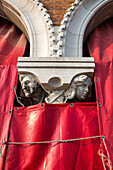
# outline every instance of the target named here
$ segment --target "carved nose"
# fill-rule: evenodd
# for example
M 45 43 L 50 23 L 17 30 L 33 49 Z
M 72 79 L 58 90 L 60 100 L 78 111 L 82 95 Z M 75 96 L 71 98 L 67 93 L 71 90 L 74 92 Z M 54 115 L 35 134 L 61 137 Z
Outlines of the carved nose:
M 88 92 L 89 91 L 88 86 L 86 86 L 85 91 Z
M 22 86 L 22 88 L 23 90 L 26 86 L 24 83 Z

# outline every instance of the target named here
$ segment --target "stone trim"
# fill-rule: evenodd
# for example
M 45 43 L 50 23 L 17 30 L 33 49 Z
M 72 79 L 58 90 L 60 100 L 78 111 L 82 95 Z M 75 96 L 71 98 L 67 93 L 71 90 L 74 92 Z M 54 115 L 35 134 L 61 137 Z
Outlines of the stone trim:
M 103 8 L 109 3 L 112 3 L 112 0 L 78 0 L 68 9 L 66 14 L 64 15 L 64 19 L 62 20 L 60 28 L 58 37 L 58 41 L 57 44 L 63 44 L 59 46 L 59 48 L 58 55 L 62 57 L 83 57 L 83 44 L 85 32 L 87 29 L 88 25 L 93 28 L 88 29 L 89 33 L 97 26 L 101 23 L 106 19 L 106 14 L 105 17 L 104 15 L 105 19 L 101 17 L 100 23 L 98 20 L 98 25 L 96 23 L 94 25 L 93 21 L 91 26 L 90 22 L 95 15 Z M 108 20 L 113 14 L 110 15 L 109 13 L 107 18 Z M 98 18 L 99 20 L 99 14 L 97 18 L 93 20 L 95 23 Z M 108 14 L 109 12 L 109 10 L 108 9 Z
M 85 57 L 78 58 L 70 57 L 47 57 L 33 58 L 29 58 L 29 61 L 27 57 L 23 57 L 23 60 L 20 59 L 22 58 L 19 58 L 17 66 L 18 66 L 18 71 L 20 72 L 24 71 L 25 72 L 29 72 L 34 74 L 38 77 L 40 81 L 43 85 L 46 90 L 51 89 L 48 83 L 50 79 L 58 77 L 62 82 L 62 85 L 60 89 L 64 89 L 68 87 L 73 77 L 77 75 L 84 74 L 85 74 L 92 78 L 93 76 L 95 64 L 94 62 L 94 58 L 90 57 L 91 58 Z
M 60 25 L 58 37 L 57 44 L 59 47 L 59 52 L 58 50 L 57 55 L 61 56 L 60 57 L 64 56 L 64 50 L 66 38 L 66 35 L 67 29 L 71 20 L 71 19 L 73 16 L 75 12 L 79 6 L 82 2 L 84 0 L 76 0 L 67 11 L 67 12 L 64 16 L 62 22 L 61 20 L 61 25 Z
M 47 13 L 47 9 L 45 8 L 44 7 L 43 3 L 42 3 L 37 0 L 29 0 L 31 1 L 36 5 L 34 6 L 38 7 L 41 13 L 44 18 L 44 20 L 46 24 L 48 32 L 49 46 L 49 53 L 47 57 L 49 56 L 53 57 L 53 52 L 54 54 L 53 50 L 55 42 L 55 36 L 53 24 L 49 14 Z
M 43 4 L 36 0 L 20 0 L 22 1 L 16 0 L 2 0 L 0 4 L 1 7 L 0 8 L 3 14 L 2 17 L 4 17 L 12 22 L 24 32 L 30 42 L 30 57 L 44 57 L 53 56 L 53 51 L 50 50 L 52 45 L 54 45 L 54 38 L 55 40 L 54 33 L 54 29 L 52 25 L 52 20 L 51 22 L 50 15 L 46 12 L 48 11 L 44 8 Z

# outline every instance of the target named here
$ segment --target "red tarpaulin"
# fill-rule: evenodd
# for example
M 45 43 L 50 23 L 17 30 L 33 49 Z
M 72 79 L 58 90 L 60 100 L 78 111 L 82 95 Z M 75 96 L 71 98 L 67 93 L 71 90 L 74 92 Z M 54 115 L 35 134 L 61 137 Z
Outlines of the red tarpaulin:
M 97 28 L 96 29 L 91 35 L 88 42 L 89 50 L 91 56 L 94 57 L 96 66 L 95 69 L 95 79 L 96 91 L 97 99 L 99 107 L 99 117 L 101 134 L 104 135 L 105 135 L 108 149 L 110 156 L 111 163 L 113 164 L 113 100 L 112 102 L 113 98 L 113 19 L 111 19 L 105 23 Z
M 13 109 L 14 97 L 15 99 L 14 87 L 16 87 L 17 81 L 17 68 L 16 66 L 17 60 L 19 56 L 23 56 L 25 50 L 26 44 L 26 39 L 23 33 L 22 33 L 12 24 L 4 19 L 0 18 L 0 100 L 1 98 L 0 105 L 0 144 L 1 144 L 4 140 L 8 140 L 9 131 L 10 127 L 11 118 Z M 0 145 L 0 165 L 0 170 L 4 169 L 3 168 L 3 165 L 5 161 L 6 146 L 4 144 L 3 148 L 2 145 Z M 1 152 L 3 153 L 2 158 L 1 156 Z
M 14 65 L 10 66 L 3 65 L 3 67 L 1 64 L 0 69 L 0 100 L 1 98 L 0 105 L 0 146 L 4 140 L 8 140 L 9 129 L 10 125 L 11 117 L 11 112 L 13 109 L 13 105 L 15 94 L 13 88 L 14 87 L 16 86 L 17 74 L 16 69 L 18 68 Z M 2 148 L 2 153 L 4 153 L 0 159 L 0 170 L 2 170 L 3 167 L 3 163 L 5 159 L 5 151 L 6 147 L 4 145 Z M 1 152 L 1 147 L 0 150 Z
M 73 107 L 69 104 L 44 104 L 44 107 L 40 104 L 28 107 L 19 108 L 15 108 L 13 113 L 12 118 L 9 137 L 9 142 L 30 142 L 47 141 L 51 141 L 72 139 L 81 138 L 85 137 L 98 136 L 99 134 L 96 104 L 90 103 L 83 103 L 79 104 L 75 103 Z M 32 145 L 28 144 L 18 145 L 8 144 L 7 148 L 6 157 L 4 165 L 4 169 L 13 170 L 11 169 L 34 170 L 84 170 L 102 170 L 103 166 L 101 158 L 98 153 L 100 148 L 100 137 L 95 139 L 90 139 L 64 143 L 59 142 L 42 144 L 36 144 Z
M 0 18 L 0 64 L 8 65 L 11 64 L 16 64 L 18 59 L 18 57 L 19 57 L 23 56 L 26 46 L 27 41 L 24 34 L 22 33 L 21 32 L 16 26 L 6 20 L 2 18 Z
M 0 170 L 4 169 L 5 170 L 47 170 L 100 170 L 104 169 L 102 161 L 102 157 L 100 154 L 101 147 L 99 142 L 104 140 L 99 137 L 75 141 L 65 142 L 63 144 L 61 140 L 66 140 L 82 138 L 91 137 L 100 135 L 99 131 L 96 104 L 94 103 L 86 103 L 64 104 L 47 104 L 41 105 L 41 104 L 28 107 L 13 108 L 14 96 L 14 88 L 16 85 L 17 77 L 16 62 L 18 56 L 22 56 L 23 54 L 26 41 L 21 34 L 12 34 L 15 27 L 13 26 L 5 30 L 5 24 L 2 30 L 1 28 L 2 34 L 1 39 L 4 43 L 0 47 L 1 51 L 0 58 L 1 67 L 0 72 L 0 80 L 1 78 L 0 89 L 1 104 L 0 111 L 0 166 Z M 60 139 L 60 142 L 47 143 L 43 144 L 32 143 L 32 142 L 47 141 L 55 141 Z M 11 48 L 2 48 L 6 45 Z M 9 42 L 9 40 L 11 36 L 13 40 Z M 22 43 L 24 45 L 17 46 Z M 22 144 L 17 142 L 24 142 Z M 6 36 L 7 32 L 9 36 Z

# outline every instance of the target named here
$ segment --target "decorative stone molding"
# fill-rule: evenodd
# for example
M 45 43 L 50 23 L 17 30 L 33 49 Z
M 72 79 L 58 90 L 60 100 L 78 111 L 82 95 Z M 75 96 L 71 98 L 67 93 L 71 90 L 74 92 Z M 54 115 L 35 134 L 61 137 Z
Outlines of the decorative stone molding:
M 90 97 L 91 95 L 91 89 L 92 83 L 92 79 L 86 75 L 82 74 L 81 75 L 77 75 L 74 77 L 73 78 L 70 83 L 67 89 L 63 90 L 52 90 L 52 92 L 45 98 L 45 102 L 48 103 L 67 103 L 68 100 L 71 100 L 71 102 L 74 102 L 87 101 L 89 95 Z
M 42 6 L 44 5 L 36 0 L 1 0 L 0 5 L 0 16 L 4 17 L 12 22 L 23 31 L 30 42 L 30 57 L 46 57 L 54 55 L 52 54 L 54 53 L 50 50 L 51 48 L 54 44 L 55 37 L 54 36 L 54 29 L 52 25 L 52 22 L 48 13 L 47 14 L 47 10 Z
M 111 0 L 80 0 L 72 4 L 72 5 L 64 16 L 64 18 L 61 23 L 58 40 L 58 44 L 61 40 L 62 44 L 63 45 L 59 47 L 59 52 L 61 55 L 59 56 L 68 57 L 83 57 L 83 43 L 87 38 L 90 33 L 100 24 L 111 17 L 112 15 L 113 17 L 113 11 L 111 7 L 111 4 L 113 7 L 113 1 Z
M 69 25 L 70 21 L 74 14 L 77 9 L 82 2 L 84 0 L 76 0 L 67 11 L 67 12 L 64 16 L 63 20 L 61 21 L 61 25 L 59 29 L 59 35 L 58 33 L 57 43 L 59 47 L 59 52 L 58 50 L 57 55 L 61 57 L 64 56 L 65 51 L 64 53 L 65 47 L 66 35 L 67 29 Z
M 47 28 L 48 34 L 49 52 L 47 56 L 45 57 L 51 56 L 52 58 L 54 51 L 53 53 L 53 49 L 55 44 L 55 36 L 53 24 L 49 14 L 47 13 L 47 9 L 45 8 L 44 7 L 42 3 L 37 0 L 29 0 L 32 1 L 36 6 L 37 7 L 38 6 L 40 10 L 42 15 L 43 15 Z
M 21 1 L 15 0 L 1 0 L 0 7 L 0 14 L 1 16 L 6 18 L 12 22 L 23 31 L 30 42 L 30 57 L 66 57 L 83 57 L 82 51 L 83 47 L 83 41 L 85 41 L 92 30 L 102 22 L 107 19 L 113 16 L 113 10 L 111 10 L 110 6 L 112 5 L 113 7 L 113 3 L 112 0 L 79 0 L 73 3 L 71 7 L 67 10 L 67 12 L 64 16 L 64 18 L 61 23 L 58 36 L 56 35 L 55 34 L 53 25 L 52 27 L 52 22 L 49 15 L 43 5 L 43 4 L 36 0 L 19 0 Z M 105 10 L 105 9 L 109 9 L 110 10 Z
M 95 65 L 94 63 L 94 59 L 90 57 L 90 58 L 85 57 L 80 58 L 66 57 L 48 57 L 42 58 L 44 57 L 36 58 L 29 58 L 29 60 L 26 60 L 26 56 L 25 58 L 24 56 L 22 62 L 20 59 L 22 58 L 19 58 L 18 65 L 17 64 L 19 73 L 20 72 L 24 71 L 25 72 L 30 72 L 36 75 L 37 76 L 44 87 L 44 88 L 48 90 L 49 89 L 51 90 L 52 88 L 59 89 L 64 89 L 68 87 L 73 77 L 80 74 L 85 74 L 89 76 L 89 77 L 93 77 L 94 69 Z M 55 86 L 54 85 L 54 81 L 57 85 Z
M 2 0 L 1 6 L 1 10 L 4 14 L 4 17 L 15 23 L 19 27 L 21 24 L 20 28 L 26 35 L 30 42 L 30 57 L 20 57 L 18 64 L 18 71 L 25 71 L 30 72 L 34 74 L 38 77 L 45 88 L 51 89 L 50 84 L 53 84 L 54 80 L 58 85 L 58 89 L 65 89 L 70 83 L 73 77 L 80 74 L 86 74 L 92 77 L 94 70 L 94 58 L 76 58 L 76 54 L 77 49 L 73 52 L 72 48 L 69 49 L 67 45 L 72 38 L 71 45 L 73 43 L 77 44 L 73 41 L 76 41 L 76 37 L 75 39 L 69 35 L 70 28 L 76 29 L 76 25 L 73 26 L 72 23 L 79 8 L 83 3 L 84 1 L 75 2 L 70 8 L 64 18 L 61 24 L 60 29 L 59 38 L 57 41 L 57 34 L 55 34 L 50 17 L 46 10 L 41 3 L 36 0 L 14 0 L 16 1 L 10 0 Z M 69 50 L 68 54 L 66 51 L 68 48 Z M 59 57 L 63 55 L 65 57 Z M 67 58 L 71 56 L 73 58 Z M 80 57 L 79 54 L 77 57 Z M 67 53 L 69 56 L 67 57 Z

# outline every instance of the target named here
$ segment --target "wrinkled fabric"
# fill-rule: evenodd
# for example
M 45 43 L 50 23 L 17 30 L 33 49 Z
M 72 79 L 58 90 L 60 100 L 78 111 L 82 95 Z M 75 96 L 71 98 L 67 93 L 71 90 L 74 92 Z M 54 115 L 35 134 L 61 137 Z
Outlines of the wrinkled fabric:
M 96 94 L 97 100 L 99 107 L 98 106 L 99 117 L 100 127 L 100 131 L 102 135 L 105 135 L 108 149 L 110 155 L 110 159 L 112 162 L 113 165 L 113 19 L 110 19 L 110 20 L 106 22 L 102 25 L 97 28 L 96 29 L 91 35 L 89 39 L 88 44 L 89 50 L 91 57 L 94 57 L 95 61 L 95 78 Z M 106 155 L 107 157 L 109 156 L 107 155 Z
M 23 56 L 25 50 L 27 39 L 26 41 L 25 35 L 18 30 L 18 28 L 11 23 L 2 18 L 0 18 L 0 170 L 4 169 L 4 167 L 6 155 L 7 146 L 6 145 L 2 145 L 3 141 L 8 141 L 12 116 L 13 110 L 13 106 L 15 95 L 14 89 L 16 90 L 18 75 L 17 68 L 16 64 L 19 56 Z
M 12 88 L 16 87 L 17 81 L 17 67 L 14 65 L 5 66 L 0 65 L 0 146 L 4 140 L 7 141 L 8 139 L 9 132 L 11 119 L 12 115 L 11 113 L 13 110 L 13 105 L 15 96 L 14 89 Z M 4 169 L 3 168 L 3 166 L 5 159 L 5 154 L 6 148 L 5 144 L 2 148 L 2 153 L 1 151 L 2 157 L 1 159 L 0 157 L 0 170 Z
M 9 138 L 9 142 L 30 142 L 47 141 L 62 140 L 79 138 L 95 136 L 99 135 L 99 131 L 97 115 L 97 107 L 95 103 L 83 103 L 79 104 L 75 103 L 73 107 L 69 104 L 44 104 L 44 107 L 40 104 L 32 106 L 15 108 L 13 113 L 10 130 Z M 77 141 L 73 142 L 61 143 L 39 144 L 31 145 L 7 145 L 7 148 L 5 164 L 5 169 L 12 170 L 12 169 L 19 170 L 17 169 L 28 170 L 88 170 L 102 170 L 103 166 L 101 158 L 98 154 L 100 147 L 100 140 L 102 140 L 98 138 L 96 139 L 90 139 Z
M 1 65 L 5 64 L 3 65 L 15 64 L 17 63 L 18 57 L 22 57 L 24 53 L 26 46 L 27 41 L 23 32 L 22 34 L 21 31 L 14 25 L 6 20 L 2 18 L 0 18 L 0 65 Z
M 73 105 L 67 104 L 44 104 L 44 108 L 42 104 L 26 107 L 13 108 L 14 99 L 15 95 L 14 90 L 16 86 L 17 80 L 17 70 L 16 65 L 18 57 L 23 55 L 25 48 L 26 41 L 24 38 L 23 34 L 20 34 L 16 27 L 8 23 L 3 21 L 0 27 L 0 96 L 1 100 L 0 105 L 0 170 L 64 170 L 102 170 L 103 168 L 102 160 L 99 154 L 101 138 L 82 140 L 71 142 L 61 143 L 57 142 L 53 143 L 29 145 L 27 144 L 16 145 L 12 144 L 11 145 L 7 142 L 31 142 L 46 141 L 63 140 L 79 138 L 96 136 L 100 135 L 99 131 L 97 115 L 97 107 L 95 103 L 77 103 Z

